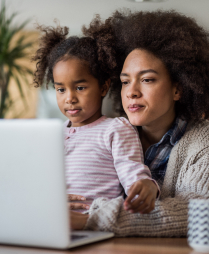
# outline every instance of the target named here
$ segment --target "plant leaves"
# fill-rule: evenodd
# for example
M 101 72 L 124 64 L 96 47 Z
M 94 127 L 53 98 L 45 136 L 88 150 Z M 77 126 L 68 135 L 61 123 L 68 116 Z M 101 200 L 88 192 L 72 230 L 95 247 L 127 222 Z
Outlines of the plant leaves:
M 28 35 L 18 33 L 23 30 L 29 21 L 27 20 L 19 25 L 15 24 L 14 26 L 14 19 L 18 13 L 16 12 L 7 17 L 6 12 L 6 8 L 5 1 L 2 1 L 0 12 L 0 96 L 0 106 L 1 104 L 0 113 L 0 118 L 4 118 L 6 113 L 9 108 L 13 108 L 15 101 L 12 99 L 8 89 L 11 78 L 13 78 L 20 94 L 20 97 L 24 104 L 26 109 L 28 105 L 27 104 L 20 79 L 21 77 L 27 85 L 28 83 L 29 85 L 28 76 L 33 75 L 32 70 L 26 66 L 18 63 L 18 60 L 27 59 L 29 58 L 29 49 L 33 46 L 33 41 L 28 41 Z M 15 113 L 15 115 L 19 115 L 19 113 Z

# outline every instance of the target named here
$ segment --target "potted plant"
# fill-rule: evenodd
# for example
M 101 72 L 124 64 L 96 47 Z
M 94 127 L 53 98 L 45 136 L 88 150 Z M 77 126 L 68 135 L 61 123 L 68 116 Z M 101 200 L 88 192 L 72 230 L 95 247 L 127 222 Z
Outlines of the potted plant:
M 14 109 L 16 101 L 11 95 L 9 87 L 12 81 L 12 85 L 15 85 L 19 93 L 19 97 L 23 102 L 25 106 L 25 111 L 27 108 L 27 103 L 26 101 L 22 83 L 23 82 L 29 85 L 28 76 L 33 74 L 32 70 L 25 65 L 22 61 L 24 59 L 29 58 L 29 53 L 33 42 L 28 40 L 28 33 L 21 33 L 25 27 L 28 22 L 28 20 L 19 25 L 14 24 L 14 19 L 17 14 L 18 13 L 14 13 L 7 17 L 6 12 L 6 6 L 3 0 L 0 11 L 0 118 L 4 118 L 9 110 Z M 16 113 L 12 116 L 15 118 L 20 117 L 21 112 Z

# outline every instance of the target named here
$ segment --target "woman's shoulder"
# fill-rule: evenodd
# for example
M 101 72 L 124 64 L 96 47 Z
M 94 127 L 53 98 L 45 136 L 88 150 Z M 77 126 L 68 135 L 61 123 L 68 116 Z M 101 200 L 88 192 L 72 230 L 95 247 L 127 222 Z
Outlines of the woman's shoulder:
M 194 123 L 195 122 L 192 122 L 188 123 L 187 128 L 184 134 L 180 140 L 179 141 L 177 145 L 175 145 L 171 152 L 170 159 L 171 161 L 171 157 L 174 157 L 176 161 L 176 157 L 181 158 L 182 158 L 182 163 L 186 157 L 189 156 L 194 156 L 194 157 L 198 154 L 203 151 L 207 152 L 205 148 L 207 148 L 208 150 L 209 144 L 209 123 L 208 119 L 203 121 Z
M 188 123 L 188 125 L 184 136 L 183 137 L 191 140 L 200 142 L 201 141 L 208 141 L 209 139 L 209 122 L 208 120 L 204 120 L 204 121 L 193 123 L 195 122 Z
M 203 151 L 207 152 L 206 151 L 205 147 L 206 148 L 208 149 L 209 145 L 209 123 L 208 119 L 203 121 L 194 123 L 188 123 L 187 128 L 184 135 L 183 136 L 179 141 L 177 145 L 171 150 L 173 150 L 172 154 L 176 152 L 179 156 L 180 154 L 182 158 L 188 156 L 197 154 Z
M 175 192 L 182 193 L 179 195 L 191 195 L 190 191 L 196 190 L 195 184 L 199 184 L 199 192 L 201 189 L 200 187 L 202 183 L 203 185 L 208 182 L 203 179 L 203 175 L 207 175 L 209 171 L 209 121 L 204 121 L 193 123 L 188 123 L 187 128 L 183 136 L 179 141 L 172 149 L 169 159 L 165 177 L 162 189 L 162 193 L 161 197 L 165 197 L 169 195 L 173 195 L 174 188 L 171 188 L 171 186 L 175 186 Z M 187 186 L 192 186 L 190 190 Z

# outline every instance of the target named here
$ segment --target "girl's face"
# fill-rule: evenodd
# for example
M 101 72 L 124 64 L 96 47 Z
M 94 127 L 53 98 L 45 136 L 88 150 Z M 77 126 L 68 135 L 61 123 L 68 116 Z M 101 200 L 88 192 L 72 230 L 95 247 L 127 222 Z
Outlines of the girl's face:
M 169 74 L 165 66 L 161 60 L 146 50 L 135 49 L 126 58 L 121 74 L 122 89 L 121 92 L 123 107 L 132 125 L 139 126 L 143 126 L 157 128 L 173 121 L 175 117 L 175 101 L 180 100 L 180 93 L 178 90 L 176 85 L 171 82 Z
M 102 99 L 106 94 L 108 90 L 107 84 L 102 87 L 100 87 L 97 79 L 93 76 L 90 73 L 87 63 L 76 58 L 72 58 L 65 61 L 59 61 L 54 67 L 53 72 L 54 84 L 56 91 L 57 102 L 60 109 L 63 114 L 72 122 L 71 126 L 76 127 L 82 126 L 93 122 L 98 119 L 101 115 L 101 111 Z

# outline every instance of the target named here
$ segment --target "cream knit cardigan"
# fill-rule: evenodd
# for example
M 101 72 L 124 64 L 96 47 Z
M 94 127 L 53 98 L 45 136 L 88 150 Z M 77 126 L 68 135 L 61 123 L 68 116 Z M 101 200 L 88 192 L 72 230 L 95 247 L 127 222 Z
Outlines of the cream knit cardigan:
M 140 215 L 139 213 L 133 214 L 124 210 L 122 206 L 124 200 L 120 197 L 115 199 L 109 200 L 103 198 L 99 198 L 94 201 L 90 210 L 90 215 L 86 225 L 85 229 L 106 231 L 110 231 L 114 232 L 116 236 L 134 236 L 157 237 L 178 237 L 187 235 L 187 223 L 188 203 L 189 199 L 198 198 L 209 199 L 209 121 L 203 121 L 205 122 L 194 124 L 189 124 L 184 135 L 174 147 L 171 152 L 161 192 L 160 200 L 157 200 L 155 204 L 155 209 L 149 214 Z

